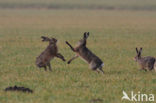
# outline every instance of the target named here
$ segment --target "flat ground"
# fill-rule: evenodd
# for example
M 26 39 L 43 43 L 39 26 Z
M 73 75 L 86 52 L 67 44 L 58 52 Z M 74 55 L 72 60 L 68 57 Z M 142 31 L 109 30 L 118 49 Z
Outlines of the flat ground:
M 125 90 L 128 94 L 131 91 L 149 94 L 156 94 L 156 73 L 152 72 L 146 72 L 138 70 L 139 68 L 133 58 L 136 56 L 135 47 L 143 47 L 143 56 L 156 56 L 156 15 L 155 10 L 131 10 L 126 9 L 124 10 L 118 9 L 114 10 L 98 9 L 48 9 L 44 8 L 40 9 L 22 8 L 24 9 L 17 8 L 11 9 L 1 8 L 0 11 L 0 79 L 0 103 L 88 103 L 93 99 L 102 99 L 103 101 L 98 103 L 121 103 L 122 91 Z M 54 37 L 58 39 L 59 52 L 63 54 L 68 61 L 74 54 L 65 43 L 67 39 L 73 46 L 81 38 L 86 31 L 91 33 L 86 46 L 104 61 L 105 65 L 103 69 L 106 73 L 104 75 L 95 73 L 89 69 L 87 64 L 80 59 L 73 61 L 70 65 L 56 58 L 51 61 L 53 72 L 46 72 L 42 69 L 38 69 L 35 65 L 35 59 L 46 47 L 49 44 L 41 42 L 40 36 L 44 35 L 45 36 Z M 13 86 L 15 85 L 28 87 L 34 90 L 33 94 L 14 92 L 4 92 L 3 89 L 9 86 Z M 124 103 L 128 103 L 128 101 L 122 101 Z

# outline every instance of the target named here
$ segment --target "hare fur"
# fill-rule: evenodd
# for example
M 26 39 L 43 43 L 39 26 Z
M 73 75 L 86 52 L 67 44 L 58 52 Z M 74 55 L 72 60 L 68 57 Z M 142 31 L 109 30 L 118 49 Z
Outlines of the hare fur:
M 50 38 L 43 36 L 41 37 L 43 42 L 45 41 L 49 42 L 49 44 L 45 50 L 36 58 L 36 63 L 37 67 L 41 68 L 44 67 L 45 71 L 47 70 L 47 66 L 48 66 L 50 71 L 52 71 L 52 70 L 51 66 L 50 61 L 55 57 L 62 59 L 64 61 L 65 61 L 64 56 L 63 58 L 62 54 L 58 53 L 58 48 L 56 44 L 57 43 L 57 39 L 53 38 Z
M 153 68 L 156 72 L 156 61 L 155 63 L 156 59 L 155 58 L 150 56 L 144 57 L 141 56 L 142 52 L 142 48 L 141 47 L 139 51 L 136 47 L 136 52 L 137 54 L 134 59 L 137 63 L 138 61 L 139 66 L 140 64 L 141 69 L 146 71 L 149 70 L 153 70 Z
M 97 71 L 99 73 L 98 69 L 99 70 L 103 73 L 105 72 L 102 70 L 102 68 L 104 65 L 104 64 L 100 58 L 93 53 L 86 47 L 87 39 L 89 36 L 89 31 L 88 33 L 86 32 L 85 31 L 83 38 L 78 42 L 76 47 L 74 48 L 72 47 L 70 43 L 66 41 L 66 44 L 70 47 L 72 51 L 76 53 L 76 55 L 68 61 L 68 64 L 70 64 L 72 60 L 77 59 L 75 58 L 81 57 L 84 61 L 88 63 L 90 68 L 93 70 Z

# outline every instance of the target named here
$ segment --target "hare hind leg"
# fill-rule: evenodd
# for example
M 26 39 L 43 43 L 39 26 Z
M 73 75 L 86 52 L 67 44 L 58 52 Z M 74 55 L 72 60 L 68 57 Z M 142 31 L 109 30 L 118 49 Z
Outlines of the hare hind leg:
M 44 66 L 43 66 L 45 71 L 47 71 L 47 69 L 46 65 Z
M 89 65 L 92 70 L 98 72 L 96 73 L 101 73 L 98 71 L 101 71 L 104 75 L 104 72 L 102 68 L 103 64 L 98 67 L 96 64 L 97 63 L 92 63 Z
M 104 73 L 104 72 L 102 68 L 102 66 L 100 66 L 99 69 L 102 73 L 103 75 Z
M 51 65 L 50 62 L 46 65 L 48 65 L 50 71 L 52 71 Z
M 97 72 L 98 73 L 100 72 L 97 70 L 97 66 L 93 63 L 90 63 L 89 66 L 90 69 Z

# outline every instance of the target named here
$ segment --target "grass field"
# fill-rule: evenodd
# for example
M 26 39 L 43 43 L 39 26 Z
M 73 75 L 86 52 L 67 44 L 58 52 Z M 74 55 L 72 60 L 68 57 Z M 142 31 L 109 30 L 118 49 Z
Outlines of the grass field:
M 138 11 L 124 10 L 106 10 L 104 9 L 100 10 L 94 9 L 90 10 L 86 9 L 81 9 L 67 10 L 61 9 L 57 10 L 51 9 L 11 9 L 7 9 L 0 9 L 0 79 L 0 103 L 92 103 L 91 99 L 101 99 L 104 101 L 94 102 L 95 103 L 132 103 L 127 101 L 121 101 L 122 93 L 123 90 L 129 93 L 131 91 L 149 94 L 156 94 L 156 75 L 154 71 L 150 72 L 146 72 L 138 70 L 139 68 L 136 62 L 134 62 L 133 57 L 136 56 L 135 47 L 143 47 L 143 56 L 156 56 L 156 15 L 155 11 L 142 10 Z M 103 68 L 105 75 L 95 73 L 89 69 L 87 64 L 80 59 L 75 60 L 69 65 L 65 62 L 63 62 L 59 59 L 55 58 L 51 63 L 53 68 L 53 72 L 46 72 L 42 69 L 38 69 L 35 65 L 35 59 L 45 48 L 49 44 L 41 42 L 40 36 L 44 35 L 45 36 L 54 37 L 59 40 L 58 45 L 60 53 L 64 55 L 68 61 L 74 54 L 65 43 L 67 39 L 71 44 L 75 45 L 77 41 L 81 38 L 86 31 L 91 33 L 88 39 L 87 46 L 104 61 L 105 65 Z M 28 87 L 34 90 L 33 94 L 17 92 L 5 92 L 2 90 L 9 86 L 13 86 L 15 85 Z

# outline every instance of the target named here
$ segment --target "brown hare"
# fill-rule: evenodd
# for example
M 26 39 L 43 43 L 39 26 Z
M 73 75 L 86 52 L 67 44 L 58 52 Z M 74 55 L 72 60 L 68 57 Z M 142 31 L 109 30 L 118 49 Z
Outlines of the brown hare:
M 98 69 L 99 70 L 103 73 L 105 72 L 102 70 L 102 68 L 104 65 L 104 64 L 101 59 L 91 52 L 86 46 L 87 39 L 89 35 L 89 31 L 88 33 L 86 32 L 85 32 L 83 37 L 84 38 L 80 40 L 75 48 L 73 48 L 66 40 L 66 44 L 70 47 L 72 51 L 76 53 L 76 55 L 68 61 L 68 64 L 70 64 L 72 60 L 76 59 L 76 58 L 80 57 L 89 64 L 89 67 L 93 70 L 97 71 L 99 73 Z
M 151 70 L 155 69 L 156 72 L 156 61 L 155 63 L 156 59 L 155 58 L 150 56 L 144 57 L 141 56 L 142 50 L 142 49 L 141 47 L 139 51 L 136 47 L 136 52 L 137 54 L 135 58 L 134 59 L 137 63 L 138 61 L 139 66 L 140 64 L 141 70 L 146 70 L 144 71 Z
M 51 64 L 50 66 L 50 61 L 55 57 L 62 59 L 64 61 L 65 61 L 64 57 L 59 53 L 58 54 L 58 49 L 56 43 L 57 43 L 57 39 L 53 38 L 50 38 L 42 36 L 42 38 L 41 36 L 43 43 L 45 41 L 49 42 L 49 44 L 45 50 L 36 58 L 36 65 L 40 68 L 44 67 L 45 71 L 47 70 L 47 66 L 48 66 L 50 71 L 52 71 Z

